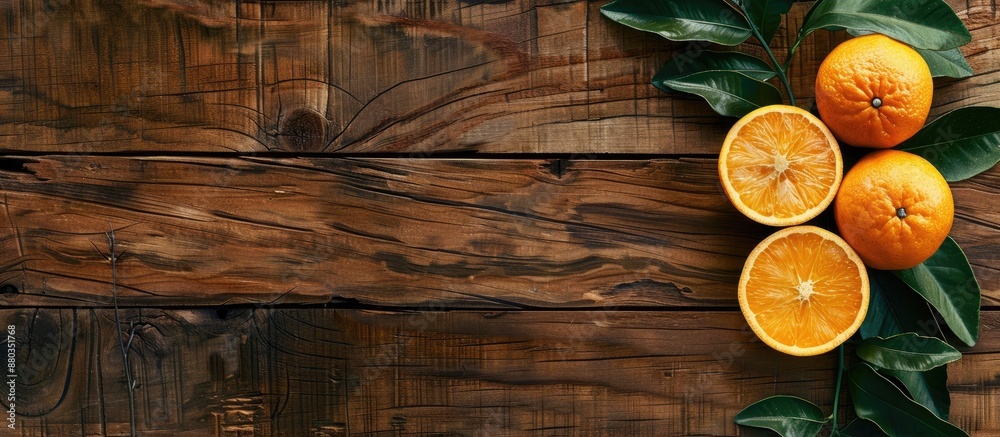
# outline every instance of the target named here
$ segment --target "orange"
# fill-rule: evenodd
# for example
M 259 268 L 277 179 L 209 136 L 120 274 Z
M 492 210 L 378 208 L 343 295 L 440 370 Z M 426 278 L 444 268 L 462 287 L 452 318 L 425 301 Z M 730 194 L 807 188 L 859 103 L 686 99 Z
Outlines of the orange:
M 749 254 L 740 278 L 738 298 L 741 310 L 751 328 L 762 341 L 774 349 L 791 355 L 804 356 L 821 354 L 837 347 L 857 331 L 864 319 L 869 305 L 869 285 L 867 273 L 861 260 L 846 242 L 835 234 L 814 226 L 798 226 L 781 229 L 763 241 Z
M 770 226 L 785 226 L 801 224 L 815 217 L 832 202 L 842 178 L 843 164 L 840 150 L 835 138 L 820 120 L 808 112 L 794 106 L 771 105 L 753 111 L 740 119 L 730 130 L 723 145 L 718 162 L 720 179 L 725 193 L 737 209 L 753 220 Z
M 882 35 L 872 34 L 851 39 L 837 46 L 820 64 L 815 84 L 816 104 L 821 118 L 839 139 L 851 145 L 878 148 L 892 147 L 911 137 L 924 125 L 931 105 L 933 90 L 933 82 L 929 68 L 921 55 L 907 45 Z
M 946 181 L 932 164 L 918 155 L 898 150 L 885 150 L 871 153 L 862 158 L 845 176 L 834 206 L 834 216 L 841 235 L 869 267 L 885 270 L 901 270 L 917 266 L 935 253 L 950 232 L 954 216 L 954 205 L 951 191 Z

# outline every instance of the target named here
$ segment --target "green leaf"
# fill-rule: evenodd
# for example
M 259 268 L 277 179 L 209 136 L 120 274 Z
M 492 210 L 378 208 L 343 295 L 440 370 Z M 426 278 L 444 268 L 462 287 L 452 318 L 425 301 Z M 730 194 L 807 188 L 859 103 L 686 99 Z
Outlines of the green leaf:
M 963 107 L 946 113 L 925 126 L 912 137 L 896 148 L 920 155 L 932 163 L 949 182 L 964 180 L 991 168 L 1000 160 L 1000 108 L 986 107 Z
M 875 371 L 871 366 L 865 363 L 860 363 L 851 367 L 848 372 L 849 386 L 856 412 L 859 417 L 872 421 L 889 435 L 908 436 L 967 436 L 965 432 L 935 415 L 925 407 L 913 401 L 889 380 Z
M 740 44 L 751 36 L 752 32 L 746 19 L 723 0 L 708 0 L 693 2 L 681 2 L 665 0 L 615 0 L 601 7 L 602 14 L 619 23 L 633 28 L 658 34 L 670 40 L 681 41 L 702 40 L 729 46 Z
M 779 395 L 766 398 L 747 406 L 734 417 L 735 424 L 773 430 L 783 436 L 816 436 L 827 421 L 819 407 L 809 401 L 796 397 Z
M 655 86 L 667 92 L 676 91 L 663 84 L 667 81 L 683 80 L 686 76 L 707 71 L 733 71 L 738 72 L 760 81 L 766 81 L 777 75 L 765 61 L 753 56 L 736 52 L 717 52 L 708 50 L 692 53 L 683 53 L 675 56 L 657 72 L 651 81 Z
M 872 270 L 868 268 L 870 290 L 869 307 L 864 320 L 858 331 L 862 339 L 865 339 L 881 335 L 886 336 L 892 335 L 900 332 L 898 324 L 890 325 L 895 321 L 892 317 L 892 311 L 879 283 L 875 279 Z
M 743 0 L 743 6 L 747 13 L 747 17 L 753 25 L 759 29 L 764 39 L 763 43 L 769 44 L 775 33 L 779 27 L 781 22 L 781 15 L 788 13 L 793 2 L 792 0 Z
M 863 419 L 855 419 L 843 429 L 838 432 L 838 435 L 845 437 L 872 437 L 887 436 L 887 434 L 873 422 Z
M 945 77 L 962 78 L 972 76 L 974 72 L 959 48 L 955 48 L 944 50 L 935 50 L 921 49 L 917 48 L 916 50 L 924 59 L 927 63 L 933 77 Z
M 928 336 L 941 335 L 940 329 L 926 302 L 921 299 L 913 299 L 912 291 L 906 284 L 889 272 L 869 269 L 869 275 L 871 287 L 869 312 L 859 331 L 864 339 L 876 336 L 888 337 L 906 332 Z M 902 383 L 915 401 L 925 406 L 940 418 L 947 420 L 950 407 L 950 397 L 947 387 L 947 373 L 946 366 L 941 366 L 925 372 L 915 372 L 884 370 L 882 372 L 894 377 Z M 860 432 L 846 434 L 855 436 L 878 435 Z
M 930 410 L 936 415 L 944 420 L 948 420 L 950 405 L 950 396 L 947 386 L 947 369 L 945 365 L 927 371 L 921 372 L 885 370 L 882 371 L 900 381 L 905 387 L 913 399 Z
M 920 336 L 913 333 L 903 333 L 886 338 L 878 337 L 869 338 L 862 341 L 857 349 L 858 356 L 868 362 L 880 368 L 885 369 L 907 371 L 926 371 L 960 359 L 961 353 L 938 338 Z
M 888 337 L 906 332 L 911 332 L 927 336 L 940 335 L 940 330 L 935 319 L 926 302 L 920 299 L 913 299 L 911 288 L 889 272 L 869 269 L 870 297 L 868 313 L 859 331 L 861 337 L 865 339 L 877 336 Z
M 661 85 L 668 88 L 697 95 L 703 97 L 717 113 L 727 116 L 740 117 L 762 106 L 781 103 L 781 94 L 774 86 L 738 72 L 732 71 L 705 71 L 674 79 L 662 80 Z
M 818 29 L 845 29 L 852 31 L 881 33 L 917 48 L 936 50 L 944 50 L 958 47 L 971 41 L 971 35 L 963 23 L 947 3 L 942 0 L 913 0 L 909 1 L 887 0 L 823 0 L 815 3 L 804 18 L 798 39 L 802 40 L 808 34 Z
M 910 269 L 892 272 L 899 278 L 925 298 L 940 314 L 953 333 L 964 343 L 969 346 L 974 346 L 978 338 L 981 294 L 980 287 L 966 257 L 956 242 L 948 236 L 934 255 L 920 265 Z

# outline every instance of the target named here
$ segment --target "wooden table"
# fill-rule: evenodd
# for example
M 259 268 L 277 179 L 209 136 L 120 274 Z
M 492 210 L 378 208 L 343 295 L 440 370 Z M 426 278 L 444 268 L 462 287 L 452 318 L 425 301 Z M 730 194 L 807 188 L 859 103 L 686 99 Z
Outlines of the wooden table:
M 798 359 L 771 351 L 750 332 L 736 304 L 736 280 L 748 251 L 773 229 L 749 222 L 728 203 L 717 181 L 715 157 L 732 120 L 716 116 L 701 100 L 665 94 L 648 84 L 653 72 L 672 56 L 704 47 L 674 43 L 612 23 L 598 14 L 603 1 L 547 0 L 388 0 L 317 2 L 226 2 L 155 0 L 117 5 L 99 1 L 27 0 L 0 4 L 0 184 L 3 212 L 0 222 L 0 315 L 16 336 L 17 430 L 2 435 L 123 435 L 134 423 L 140 435 L 296 436 L 729 435 L 753 433 L 732 424 L 735 412 L 772 393 L 801 396 L 831 411 L 836 367 L 834 354 Z M 956 202 L 954 237 L 967 252 L 983 289 L 981 341 L 949 368 L 953 423 L 975 435 L 1000 435 L 1000 169 L 953 185 Z M 977 75 L 963 80 L 938 80 L 931 117 L 968 104 L 995 106 L 1000 87 L 1000 13 L 993 2 L 951 0 L 974 37 L 963 50 Z M 792 68 L 794 91 L 808 108 L 817 62 L 846 36 L 817 31 L 800 49 Z M 778 34 L 780 46 L 796 28 L 809 4 L 796 4 Z M 129 381 L 134 382 L 135 414 L 129 413 Z M 120 339 L 132 342 L 123 360 Z

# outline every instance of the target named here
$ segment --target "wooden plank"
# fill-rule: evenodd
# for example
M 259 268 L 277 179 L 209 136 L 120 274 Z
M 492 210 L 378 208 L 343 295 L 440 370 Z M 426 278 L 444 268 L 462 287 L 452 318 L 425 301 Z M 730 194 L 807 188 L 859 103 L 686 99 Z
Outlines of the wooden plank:
M 18 293 L 7 298 L 7 304 L 30 306 L 109 305 L 111 272 L 105 233 L 114 227 L 121 255 L 117 273 L 123 304 L 156 306 L 256 302 L 305 302 L 350 301 L 385 306 L 492 308 L 543 307 L 734 307 L 736 283 L 747 253 L 773 229 L 749 221 L 730 205 L 718 185 L 715 161 L 703 159 L 636 161 L 367 159 L 305 159 L 49 156 L 4 160 L 0 174 L 4 219 L 0 221 L 0 285 L 12 285 Z M 967 251 L 984 290 L 984 306 L 996 306 L 1000 297 L 999 232 L 1000 168 L 954 186 L 958 214 L 953 235 Z M 831 225 L 830 217 L 821 215 L 816 224 Z
M 732 415 L 753 401 L 777 393 L 801 396 L 830 411 L 836 367 L 832 353 L 803 359 L 780 354 L 757 341 L 737 312 L 439 312 L 395 313 L 349 310 L 247 308 L 192 310 L 122 310 L 122 325 L 135 328 L 129 361 L 135 377 L 139 435 L 277 436 L 282 435 L 619 435 L 642 436 L 683 435 L 737 435 Z M 0 320 L 15 330 L 17 419 L 22 435 L 125 434 L 129 426 L 128 403 L 118 336 L 112 310 L 72 309 L 0 309 Z M 982 341 L 949 369 L 952 422 L 975 435 L 1000 434 L 1000 415 L 994 404 L 1000 393 L 1000 315 L 995 311 L 983 312 Z M 852 413 L 844 407 L 842 421 Z
M 251 301 L 324 302 L 337 297 L 382 305 L 418 306 L 427 303 L 475 307 L 649 305 L 732 305 L 732 287 L 744 258 L 765 228 L 753 225 L 732 208 L 717 188 L 714 161 L 662 161 L 584 162 L 527 160 L 262 159 L 64 157 L 25 158 L 22 171 L 3 173 L 2 186 L 6 213 L 2 280 L 23 292 L 12 302 L 21 305 L 86 305 L 110 302 L 106 231 L 114 226 L 122 254 L 118 276 L 124 302 L 137 305 L 185 305 Z
M 0 149 L 28 152 L 337 152 L 387 152 L 420 155 L 443 151 L 594 154 L 618 153 L 715 154 L 733 120 L 716 116 L 702 100 L 671 96 L 650 86 L 650 78 L 671 56 L 698 56 L 707 46 L 695 43 L 675 43 L 610 22 L 598 12 L 604 2 L 519 0 L 480 2 L 453 0 L 319 2 L 258 2 L 195 3 L 170 0 L 136 2 L 110 7 L 95 0 L 79 2 L 34 0 L 0 3 L 0 33 L 8 36 L 0 51 Z M 1000 57 L 996 5 L 950 1 L 971 29 L 974 42 L 963 49 L 978 75 L 962 81 L 939 81 L 933 114 L 971 104 L 995 105 Z M 810 106 L 816 65 L 845 35 L 816 32 L 801 45 L 790 74 L 801 106 Z M 775 51 L 783 54 L 810 4 L 797 3 L 776 38 Z

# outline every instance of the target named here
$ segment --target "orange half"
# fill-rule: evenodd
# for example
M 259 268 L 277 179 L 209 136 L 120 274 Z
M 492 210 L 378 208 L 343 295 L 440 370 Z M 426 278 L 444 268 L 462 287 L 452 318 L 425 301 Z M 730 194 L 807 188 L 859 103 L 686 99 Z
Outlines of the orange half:
M 721 151 L 718 162 L 720 179 L 726 195 L 738 210 L 753 220 L 770 226 L 788 226 L 801 224 L 815 217 L 828 207 L 833 200 L 841 182 L 843 171 L 843 161 L 837 141 L 821 120 L 810 113 L 797 107 L 784 105 L 772 105 L 757 109 L 740 119 L 729 131 Z
M 821 354 L 834 349 L 855 333 L 864 320 L 869 304 L 869 280 L 863 263 L 851 247 L 840 237 L 826 230 L 811 226 L 796 226 L 780 230 L 762 241 L 751 253 L 746 261 L 740 278 L 738 297 L 741 310 L 751 328 L 762 341 L 774 349 L 791 355 L 806 356 Z

